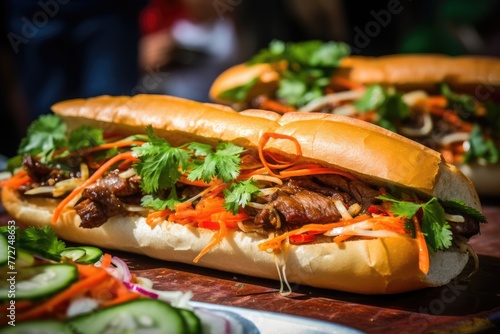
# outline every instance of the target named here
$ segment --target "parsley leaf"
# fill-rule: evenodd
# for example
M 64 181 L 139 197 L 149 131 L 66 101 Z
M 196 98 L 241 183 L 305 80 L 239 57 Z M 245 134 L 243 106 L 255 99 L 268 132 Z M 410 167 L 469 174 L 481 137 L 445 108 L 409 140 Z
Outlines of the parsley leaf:
M 255 184 L 254 180 L 251 178 L 244 181 L 232 183 L 229 189 L 224 190 L 225 199 L 225 203 L 223 205 L 226 210 L 236 214 L 239 212 L 239 206 L 245 207 L 248 202 L 251 201 L 252 196 L 258 193 L 260 190 Z
M 181 170 L 186 170 L 189 163 L 189 154 L 187 150 L 173 147 L 165 140 L 159 137 L 154 134 L 152 126 L 148 126 L 146 130 L 149 138 L 151 141 L 140 146 L 131 149 L 137 154 L 140 161 L 135 164 L 135 169 L 137 173 L 141 178 L 142 189 L 148 194 L 154 193 L 160 190 L 165 190 L 175 186 L 181 175 Z
M 390 91 L 379 85 L 371 85 L 366 90 L 361 98 L 354 103 L 355 107 L 361 112 L 365 112 L 375 110 L 379 117 L 377 123 L 378 125 L 390 130 L 396 132 L 396 123 L 410 116 L 410 107 L 403 101 L 401 93 L 394 91 Z
M 241 160 L 239 156 L 244 150 L 243 148 L 231 143 L 221 143 L 217 145 L 215 152 L 212 150 L 209 152 L 202 152 L 207 153 L 203 163 L 196 166 L 191 170 L 187 178 L 192 181 L 199 180 L 203 180 L 206 182 L 210 182 L 214 177 L 218 177 L 225 182 L 229 183 L 239 175 L 239 165 Z
M 21 155 L 28 154 L 40 157 L 42 162 L 50 161 L 53 154 L 56 150 L 65 146 L 66 142 L 66 126 L 60 117 L 51 114 L 49 115 L 43 115 L 33 122 L 31 124 L 27 130 L 27 136 L 21 140 L 20 146 L 17 153 Z

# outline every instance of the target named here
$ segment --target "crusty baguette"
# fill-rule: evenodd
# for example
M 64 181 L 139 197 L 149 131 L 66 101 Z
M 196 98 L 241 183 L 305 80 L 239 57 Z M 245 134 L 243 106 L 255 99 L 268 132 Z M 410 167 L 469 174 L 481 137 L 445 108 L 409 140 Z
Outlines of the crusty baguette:
M 444 162 L 436 152 L 379 127 L 346 117 L 292 113 L 282 117 L 274 117 L 272 113 L 254 110 L 243 113 L 173 97 L 148 95 L 140 95 L 133 97 L 99 97 L 87 100 L 81 99 L 62 102 L 54 105 L 53 110 L 64 118 L 70 127 L 85 124 L 98 125 L 110 132 L 128 134 L 144 132 L 145 126 L 152 124 L 156 132 L 176 144 L 194 140 L 206 142 L 231 141 L 254 150 L 264 132 L 273 132 L 292 135 L 300 142 L 304 160 L 342 169 L 374 184 L 402 188 L 428 196 L 461 200 L 471 207 L 481 210 L 477 194 L 470 182 L 460 171 Z M 418 268 L 418 247 L 415 239 L 399 237 L 382 239 L 345 242 L 341 247 L 335 244 L 290 245 L 286 254 L 286 270 L 289 281 L 323 288 L 370 294 L 393 293 L 446 284 L 463 270 L 469 255 L 455 251 L 438 252 L 431 259 L 431 268 L 428 275 L 422 274 Z M 63 238 L 71 241 L 138 253 L 165 260 L 190 263 L 209 242 L 213 231 L 164 222 L 151 229 L 140 215 L 130 214 L 126 217 L 114 217 L 99 228 L 85 229 L 79 227 L 80 219 L 73 209 L 65 210 L 58 223 L 51 224 L 52 213 L 58 200 L 23 197 L 13 189 L 3 187 L 2 198 L 4 206 L 14 218 L 28 225 L 50 225 Z M 241 274 L 274 279 L 278 278 L 274 255 L 257 249 L 264 238 L 253 233 L 231 232 L 224 240 L 199 260 L 198 265 Z M 269 142 L 268 148 L 292 155 L 295 151 L 286 141 Z
M 500 59 L 495 57 L 479 56 L 459 56 L 455 57 L 436 54 L 402 54 L 376 57 L 350 56 L 342 59 L 338 70 L 333 75 L 363 84 L 375 84 L 392 85 L 402 89 L 424 89 L 435 88 L 436 83 L 447 82 L 452 87 L 474 94 L 497 96 L 500 85 Z M 249 94 L 248 98 L 250 99 L 262 93 L 269 93 L 275 90 L 280 77 L 275 64 L 259 64 L 250 66 L 243 64 L 232 67 L 220 74 L 212 84 L 210 91 L 210 97 L 215 101 L 222 103 L 233 103 L 242 101 L 234 101 L 221 97 L 221 93 L 227 90 L 247 83 L 253 79 L 258 78 L 258 83 Z
M 435 196 L 442 199 L 460 199 L 473 208 L 480 208 L 478 196 L 469 180 L 453 166 L 445 163 L 437 152 L 394 133 L 374 125 L 347 117 L 336 115 L 297 113 L 288 113 L 280 118 L 271 118 L 274 113 L 262 111 L 239 113 L 176 97 L 157 95 L 138 95 L 131 98 L 105 96 L 89 99 L 79 99 L 61 102 L 53 106 L 53 111 L 63 117 L 70 128 L 83 124 L 88 124 L 101 127 L 110 132 L 120 132 L 126 134 L 144 133 L 147 124 L 152 124 L 158 134 L 164 137 L 175 146 L 192 140 L 214 144 L 219 141 L 230 141 L 250 149 L 256 148 L 263 133 L 268 132 L 282 133 L 296 137 L 302 146 L 303 158 L 319 160 L 324 164 L 346 171 L 374 185 L 405 187 L 427 196 Z M 268 148 L 295 154 L 294 149 L 288 141 L 269 142 Z
M 468 254 L 455 251 L 438 252 L 431 259 L 431 267 L 428 275 L 424 275 L 418 268 L 418 247 L 414 239 L 397 237 L 380 239 L 346 242 L 343 247 L 336 244 L 291 245 L 286 256 L 286 271 L 289 282 L 323 288 L 365 294 L 386 294 L 404 292 L 431 286 L 445 285 L 461 273 L 468 260 Z M 192 264 L 194 259 L 209 242 L 214 232 L 210 230 L 193 228 L 178 224 L 164 222 L 153 229 L 145 223 L 145 218 L 135 215 L 113 217 L 101 227 L 92 229 L 83 229 L 79 227 L 80 219 L 73 210 L 66 212 L 57 224 L 51 224 L 52 213 L 58 203 L 54 200 L 21 197 L 14 189 L 3 188 L 2 201 L 7 209 L 17 221 L 32 226 L 43 226 L 48 225 L 63 239 L 74 242 L 141 254 L 162 260 Z M 224 240 L 200 259 L 197 265 L 214 269 L 240 274 L 271 279 L 279 279 L 274 255 L 258 249 L 258 244 L 266 240 L 256 234 L 239 232 L 230 232 Z

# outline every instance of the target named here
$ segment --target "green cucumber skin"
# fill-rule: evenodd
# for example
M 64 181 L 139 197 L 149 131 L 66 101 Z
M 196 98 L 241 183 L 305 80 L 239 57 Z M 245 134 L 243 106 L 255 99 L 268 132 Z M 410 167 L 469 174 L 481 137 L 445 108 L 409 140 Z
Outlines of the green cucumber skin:
M 72 334 L 64 323 L 53 320 L 32 320 L 34 321 L 20 322 L 16 322 L 15 326 L 5 326 L 0 329 L 0 334 Z
M 101 257 L 103 253 L 99 248 L 91 246 L 79 246 L 78 248 L 85 250 L 85 254 L 83 257 L 79 258 L 77 262 L 83 264 L 93 264 L 97 262 Z
M 165 334 L 185 334 L 187 331 L 183 316 L 179 313 L 177 309 L 164 302 L 153 299 L 140 299 L 128 302 L 72 318 L 67 323 L 69 327 L 75 332 L 81 334 L 93 334 L 104 333 L 109 334 L 128 333 L 126 328 L 121 328 L 118 326 L 131 322 L 136 323 L 142 319 L 153 320 L 155 327 L 153 328 L 146 326 L 140 328 L 150 333 Z M 114 321 L 117 327 L 110 327 L 110 323 Z
M 30 300 L 36 300 L 48 297 L 63 290 L 78 280 L 78 271 L 76 266 L 71 264 L 46 264 L 42 265 L 37 265 L 22 269 L 22 272 L 17 276 L 15 298 L 17 300 L 29 299 Z M 31 278 L 35 275 L 42 273 L 47 273 L 50 269 L 54 274 L 54 278 L 40 286 L 34 289 L 24 290 L 19 288 L 19 284 L 28 281 L 27 279 L 22 276 Z M 0 299 L 7 296 L 9 287 L 3 285 L 0 289 Z

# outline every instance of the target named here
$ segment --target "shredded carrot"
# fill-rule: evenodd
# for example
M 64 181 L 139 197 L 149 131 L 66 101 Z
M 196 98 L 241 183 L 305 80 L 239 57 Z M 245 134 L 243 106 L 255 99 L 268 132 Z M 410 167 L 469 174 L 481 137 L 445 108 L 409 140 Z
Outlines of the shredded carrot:
M 91 147 L 83 149 L 79 152 L 82 154 L 94 152 L 102 150 L 117 148 L 129 147 L 134 146 L 140 146 L 144 144 L 146 142 L 142 141 L 118 141 L 114 142 L 106 143 Z
M 332 76 L 330 81 L 332 85 L 335 85 L 340 86 L 349 90 L 362 90 L 366 87 L 364 85 L 349 79 L 342 77 L 336 76 Z
M 323 174 L 332 174 L 341 175 L 347 178 L 352 179 L 356 179 L 353 175 L 349 174 L 349 173 L 334 169 L 325 167 L 320 167 L 318 168 L 306 168 L 298 170 L 299 169 L 291 170 L 285 170 L 280 172 L 280 177 L 286 178 L 290 177 L 299 176 L 303 176 Z
M 27 183 L 32 180 L 30 176 L 28 174 L 26 170 L 20 170 L 20 171 L 8 179 L 7 179 L 0 181 L 0 187 L 7 187 L 16 188 Z
M 423 101 L 426 105 L 431 106 L 436 106 L 444 108 L 448 105 L 448 101 L 445 96 L 430 96 Z
M 106 268 L 107 268 L 111 267 L 112 257 L 109 253 L 106 253 L 102 255 L 101 260 L 101 267 Z
M 214 233 L 209 243 L 198 255 L 192 262 L 197 263 L 201 257 L 202 257 L 214 247 L 221 242 L 227 233 L 227 229 L 226 224 L 222 219 L 219 223 L 220 227 L 218 232 Z
M 332 229 L 337 227 L 341 227 L 365 220 L 371 218 L 367 215 L 363 215 L 352 219 L 343 221 L 325 224 L 308 224 L 296 229 L 282 234 L 264 242 L 258 245 L 260 250 L 274 250 L 280 248 L 282 242 L 291 236 L 308 232 L 312 231 L 321 232 L 326 232 Z
M 179 180 L 179 182 L 189 185 L 201 187 L 207 187 L 214 183 L 212 182 L 214 181 L 207 183 L 203 180 L 199 180 L 193 181 L 189 180 L 186 176 L 182 175 Z
M 293 235 L 289 237 L 289 239 L 290 243 L 297 244 L 307 243 L 315 241 L 317 238 L 317 236 L 315 235 L 303 234 L 299 234 L 297 235 Z
M 139 298 L 141 296 L 137 293 L 131 292 L 129 292 L 119 296 L 116 298 L 102 304 L 101 306 L 103 307 L 107 307 L 115 305 L 122 303 Z
M 267 97 L 261 96 L 256 99 L 258 109 L 261 109 L 273 111 L 280 114 L 284 114 L 290 112 L 296 111 L 296 107 L 286 105 L 278 101 L 269 98 Z
M 340 244 L 345 241 L 355 236 L 353 235 L 338 235 L 333 238 L 333 240 L 336 244 Z
M 153 228 L 160 222 L 166 219 L 169 215 L 173 213 L 173 211 L 169 209 L 164 209 L 166 210 L 155 211 L 147 215 L 146 222 L 151 228 Z
M 300 144 L 296 138 L 287 135 L 267 132 L 262 135 L 259 141 L 258 150 L 259 156 L 263 165 L 269 174 L 273 176 L 280 177 L 276 174 L 270 169 L 273 168 L 281 169 L 293 166 L 298 160 L 301 157 L 302 153 Z M 268 163 L 265 157 L 265 153 L 264 149 L 270 139 L 277 139 L 288 140 L 292 141 L 295 146 L 296 150 L 296 157 L 289 162 L 278 165 Z
M 102 165 L 97 171 L 84 182 L 73 190 L 70 194 L 61 201 L 54 211 L 52 219 L 52 223 L 56 223 L 58 221 L 61 214 L 64 209 L 75 197 L 79 195 L 82 190 L 91 184 L 95 182 L 112 166 L 116 163 L 120 161 L 125 160 L 138 161 L 138 159 L 133 155 L 131 151 L 127 151 L 119 154 L 115 156 Z
M 420 223 L 415 215 L 412 220 L 414 224 L 416 235 L 416 240 L 419 250 L 419 268 L 424 274 L 428 274 L 430 266 L 430 261 L 428 249 L 425 239 L 425 237 L 421 229 Z
M 67 289 L 61 292 L 48 300 L 25 312 L 20 313 L 16 316 L 16 320 L 20 321 L 37 318 L 43 315 L 43 314 L 52 312 L 57 306 L 88 289 L 94 286 L 108 277 L 109 275 L 106 270 L 92 266 L 93 267 L 100 270 L 93 271 L 95 274 L 88 276 L 72 285 Z M 82 266 L 78 264 L 79 271 Z

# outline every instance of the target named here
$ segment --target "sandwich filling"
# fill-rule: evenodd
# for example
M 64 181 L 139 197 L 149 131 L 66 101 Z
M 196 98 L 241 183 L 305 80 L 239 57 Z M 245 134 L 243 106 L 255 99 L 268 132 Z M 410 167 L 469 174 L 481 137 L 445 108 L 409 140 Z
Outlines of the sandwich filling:
M 19 149 L 19 155 L 8 162 L 15 173 L 10 179 L 2 181 L 1 186 L 15 188 L 26 197 L 41 196 L 61 199 L 53 215 L 53 223 L 57 223 L 66 210 L 75 210 L 81 219 L 80 228 L 98 228 L 115 216 L 138 215 L 145 217 L 146 222 L 153 229 L 159 224 L 182 224 L 215 231 L 211 241 L 193 261 L 196 262 L 233 231 L 259 234 L 265 239 L 258 247 L 264 251 L 279 252 L 286 244 L 341 243 L 359 239 L 392 237 L 415 238 L 419 246 L 420 269 L 426 274 L 429 269 L 429 253 L 465 245 L 468 238 L 479 233 L 479 224 L 486 221 L 481 213 L 459 201 L 443 201 L 436 198 L 421 198 L 416 194 L 395 190 L 390 193 L 382 187 L 369 184 L 345 172 L 307 160 L 301 155 L 300 144 L 292 137 L 270 133 L 264 134 L 257 150 L 249 150 L 230 143 L 219 143 L 216 147 L 192 142 L 176 147 L 156 135 L 151 127 L 147 127 L 145 133 L 124 138 L 116 134 L 105 134 L 99 129 L 86 126 L 67 132 L 64 124 L 58 116 L 47 115 L 34 122 Z M 266 149 L 269 140 L 286 140 L 294 143 L 297 152 L 292 159 Z

